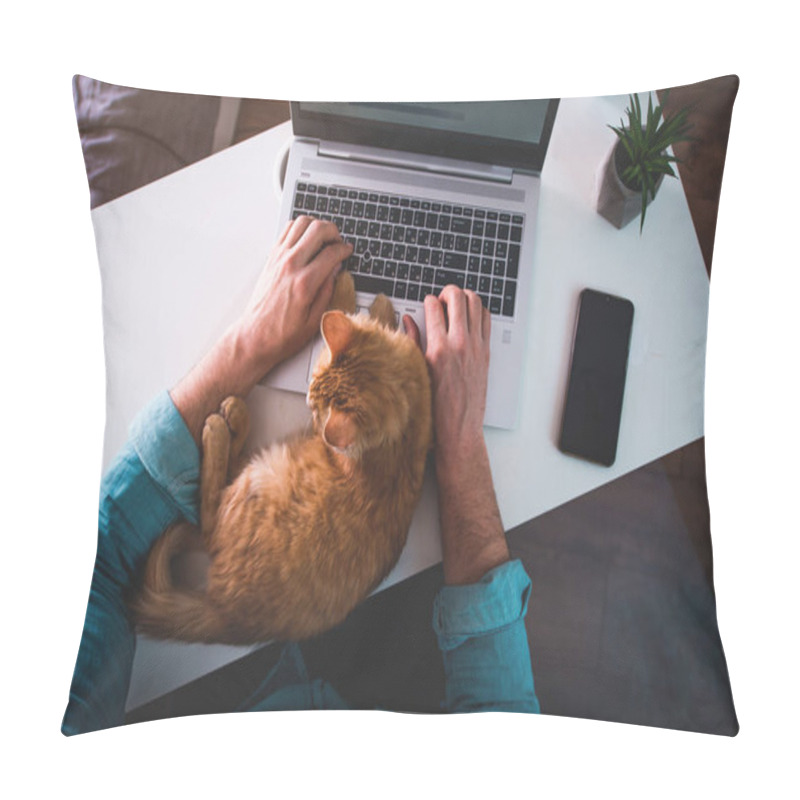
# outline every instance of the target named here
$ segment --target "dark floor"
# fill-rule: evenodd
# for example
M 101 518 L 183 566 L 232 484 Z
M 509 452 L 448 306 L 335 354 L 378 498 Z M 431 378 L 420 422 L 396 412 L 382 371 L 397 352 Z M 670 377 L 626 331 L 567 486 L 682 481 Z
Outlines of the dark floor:
M 535 584 L 527 620 L 537 691 L 544 712 L 731 735 L 738 730 L 722 648 L 717 631 L 705 479 L 704 440 L 700 440 L 509 532 L 512 555 L 523 561 Z M 436 712 L 443 694 L 442 664 L 431 625 L 432 600 L 442 583 L 441 567 L 435 567 L 367 601 L 340 627 L 301 646 L 311 674 L 327 678 L 353 707 Z M 94 207 L 209 154 L 218 99 L 127 91 L 120 109 L 103 99 L 114 94 L 103 83 L 76 83 L 76 101 L 86 101 L 80 124 Z M 731 108 L 739 82 L 734 77 L 671 90 L 667 109 L 693 102 L 694 141 L 676 148 L 685 190 L 709 274 Z M 259 684 L 277 657 L 278 646 L 270 646 L 128 714 L 128 721 L 231 710 Z M 289 118 L 287 102 L 244 100 L 240 105 L 234 140 L 240 141 Z M 192 125 L 201 132 L 192 141 L 178 136 L 169 142 L 143 131 L 158 105 L 168 110 L 174 129 Z M 110 118 L 120 135 L 108 136 Z M 131 132 L 134 122 L 140 141 Z

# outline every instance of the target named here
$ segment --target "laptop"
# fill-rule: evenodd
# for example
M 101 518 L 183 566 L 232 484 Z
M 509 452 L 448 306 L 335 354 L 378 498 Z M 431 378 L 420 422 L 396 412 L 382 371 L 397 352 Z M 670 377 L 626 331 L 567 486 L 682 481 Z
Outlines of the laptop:
M 559 100 L 428 103 L 291 103 L 293 135 L 284 181 L 280 226 L 303 213 L 334 222 L 345 240 L 354 244 L 353 256 L 344 263 L 355 279 L 358 311 L 365 312 L 379 292 L 391 298 L 399 321 L 407 313 L 416 321 L 426 346 L 423 298 L 451 283 L 477 292 L 492 315 L 492 336 L 485 425 L 506 429 L 517 427 L 527 330 L 540 179 Z M 305 394 L 323 343 L 319 335 L 304 350 L 271 372 L 262 383 Z

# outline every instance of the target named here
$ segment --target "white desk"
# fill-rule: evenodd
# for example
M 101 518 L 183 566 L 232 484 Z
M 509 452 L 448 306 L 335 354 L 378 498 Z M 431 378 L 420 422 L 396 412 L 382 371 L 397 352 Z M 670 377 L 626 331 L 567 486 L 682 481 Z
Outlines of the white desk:
M 520 424 L 516 431 L 485 430 L 504 527 L 509 529 L 703 436 L 703 391 L 709 282 L 680 180 L 665 179 L 640 237 L 638 220 L 619 232 L 594 211 L 596 173 L 616 135 L 606 125 L 619 123 L 627 97 L 564 100 L 560 105 L 542 178 L 528 343 Z M 277 234 L 276 164 L 290 136 L 288 122 L 94 210 L 93 214 L 103 281 L 108 410 L 104 465 L 123 444 L 131 419 L 156 392 L 174 385 L 201 356 L 242 309 Z M 556 443 L 579 291 L 588 286 L 629 297 L 636 307 L 617 462 L 609 469 L 561 455 Z M 133 708 L 249 652 L 246 648 L 156 642 L 139 638 L 127 708 Z M 440 561 L 436 489 L 429 474 L 404 554 L 383 588 Z M 304 397 L 258 386 L 248 401 L 254 416 L 254 435 L 266 444 L 308 424 Z

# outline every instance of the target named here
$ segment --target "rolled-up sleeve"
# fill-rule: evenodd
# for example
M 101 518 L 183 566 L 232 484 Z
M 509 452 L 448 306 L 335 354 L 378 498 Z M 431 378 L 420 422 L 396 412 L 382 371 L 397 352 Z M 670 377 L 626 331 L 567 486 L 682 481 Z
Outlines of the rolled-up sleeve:
M 530 652 L 524 621 L 531 589 L 531 581 L 520 561 L 514 559 L 488 572 L 478 583 L 462 586 L 444 586 L 434 601 L 433 625 L 443 657 L 446 677 L 445 709 L 449 711 L 514 711 L 536 713 L 540 710 L 535 691 Z
M 98 526 L 98 548 L 83 632 L 62 731 L 69 735 L 122 724 L 135 646 L 135 635 L 127 615 L 125 595 L 140 572 L 152 544 L 167 527 L 182 517 L 197 522 L 200 457 L 198 448 L 167 392 L 162 392 L 140 413 L 131 426 L 129 440 L 110 466 L 101 484 Z

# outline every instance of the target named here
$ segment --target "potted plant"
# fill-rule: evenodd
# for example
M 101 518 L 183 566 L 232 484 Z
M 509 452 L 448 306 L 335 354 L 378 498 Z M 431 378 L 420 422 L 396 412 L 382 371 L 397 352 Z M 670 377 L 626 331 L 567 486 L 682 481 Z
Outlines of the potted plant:
M 637 95 L 629 95 L 628 124 L 624 125 L 621 119 L 619 127 L 608 125 L 618 136 L 604 164 L 597 205 L 598 212 L 618 228 L 623 228 L 640 212 L 640 235 L 642 230 L 647 206 L 654 199 L 664 175 L 676 176 L 670 163 L 679 161 L 675 156 L 667 154 L 666 149 L 677 142 L 688 140 L 688 133 L 691 127 L 687 120 L 689 109 L 684 108 L 667 117 L 663 116 L 661 104 L 653 108 L 652 96 L 648 95 L 647 119 L 642 118 L 642 108 Z

